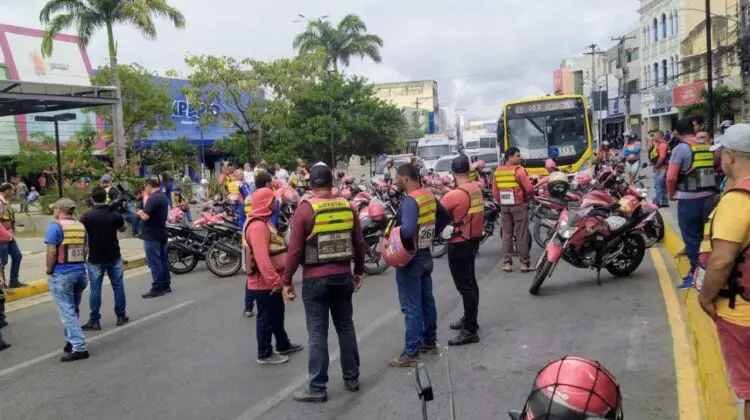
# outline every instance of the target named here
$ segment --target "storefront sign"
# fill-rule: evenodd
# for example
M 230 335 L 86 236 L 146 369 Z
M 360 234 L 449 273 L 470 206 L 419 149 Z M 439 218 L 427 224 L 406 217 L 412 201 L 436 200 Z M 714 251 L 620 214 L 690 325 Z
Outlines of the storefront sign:
M 703 100 L 701 93 L 705 88 L 705 81 L 697 81 L 692 83 L 682 85 L 675 87 L 673 92 L 674 102 L 673 106 L 682 107 L 693 104 L 702 102 Z
M 629 122 L 630 125 L 639 125 L 640 123 L 641 122 L 639 117 L 630 117 Z
M 653 101 L 649 109 L 649 114 L 652 116 L 664 114 L 668 114 L 672 112 L 673 100 L 673 93 L 672 89 L 660 89 L 652 91 L 653 97 Z

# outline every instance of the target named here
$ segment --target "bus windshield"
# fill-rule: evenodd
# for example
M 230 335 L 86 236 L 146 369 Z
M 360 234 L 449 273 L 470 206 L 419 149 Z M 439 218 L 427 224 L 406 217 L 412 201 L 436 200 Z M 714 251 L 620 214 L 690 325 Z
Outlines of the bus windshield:
M 571 157 L 582 155 L 588 147 L 586 135 L 584 114 L 579 110 L 572 110 L 568 111 L 558 111 L 544 115 L 512 116 L 507 119 L 507 135 L 509 147 L 518 147 L 524 159 L 545 159 L 549 157 L 551 151 L 556 149 L 555 157 Z
M 445 155 L 450 155 L 450 145 L 445 144 L 443 145 L 434 145 L 422 146 L 418 147 L 417 154 L 420 158 L 427 160 L 433 160 Z

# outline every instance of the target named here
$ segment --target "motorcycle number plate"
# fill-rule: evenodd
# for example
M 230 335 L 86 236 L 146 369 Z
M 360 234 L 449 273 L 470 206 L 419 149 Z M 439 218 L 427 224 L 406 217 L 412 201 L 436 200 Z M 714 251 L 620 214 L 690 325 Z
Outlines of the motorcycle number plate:
M 500 204 L 505 205 L 515 205 L 515 194 L 512 192 L 504 191 L 499 192 L 500 198 Z
M 350 258 L 353 254 L 351 233 L 347 232 L 340 233 L 322 234 L 318 236 L 318 256 L 320 261 L 330 261 Z
M 696 268 L 694 282 L 695 287 L 700 291 L 702 288 L 704 283 L 705 273 L 705 265 L 702 264 L 697 267 Z
M 430 224 L 431 225 L 421 225 L 419 229 L 418 238 L 418 249 L 430 248 L 434 238 L 434 232 L 435 230 L 434 225 Z

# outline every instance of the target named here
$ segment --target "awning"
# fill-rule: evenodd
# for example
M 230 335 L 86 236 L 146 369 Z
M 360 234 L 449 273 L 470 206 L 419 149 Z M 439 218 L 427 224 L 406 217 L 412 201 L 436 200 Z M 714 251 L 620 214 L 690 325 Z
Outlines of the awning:
M 4 116 L 76 109 L 81 108 L 116 104 L 118 100 L 116 87 L 110 87 L 65 85 L 7 80 L 1 80 L 0 85 L 0 116 Z

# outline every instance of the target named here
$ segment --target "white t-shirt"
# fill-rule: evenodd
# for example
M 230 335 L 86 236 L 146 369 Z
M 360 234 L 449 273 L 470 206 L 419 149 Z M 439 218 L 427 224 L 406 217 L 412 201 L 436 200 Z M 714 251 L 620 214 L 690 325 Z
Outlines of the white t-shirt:
M 253 170 L 249 171 L 244 171 L 244 182 L 249 185 L 253 185 L 255 181 L 255 175 Z
M 289 172 L 282 168 L 278 169 L 280 170 L 275 171 L 275 174 L 276 178 L 288 183 L 289 177 L 290 177 Z

